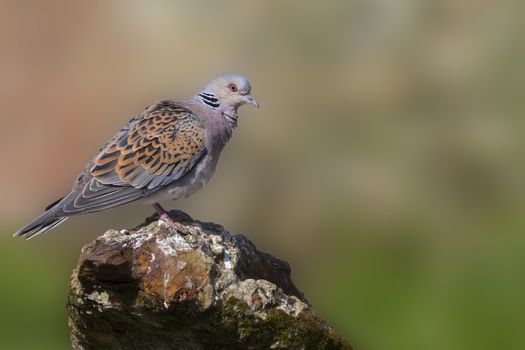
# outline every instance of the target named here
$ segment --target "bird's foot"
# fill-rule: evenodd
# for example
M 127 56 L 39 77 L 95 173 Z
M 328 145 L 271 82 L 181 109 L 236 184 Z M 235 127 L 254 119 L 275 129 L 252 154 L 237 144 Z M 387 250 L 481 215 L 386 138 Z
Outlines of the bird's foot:
M 192 217 L 186 213 L 180 210 L 171 210 L 173 211 L 166 212 L 160 215 L 160 218 L 164 220 L 165 220 L 166 216 L 168 221 L 169 220 L 172 222 L 189 222 L 194 221 Z
M 161 220 L 171 225 L 172 225 L 176 222 L 193 221 L 193 218 L 184 212 L 180 210 L 173 210 L 169 212 L 165 211 L 158 203 L 154 203 L 154 207 L 160 219 Z
M 164 213 L 160 215 L 160 219 L 168 224 L 173 225 L 175 221 L 173 220 L 167 212 Z

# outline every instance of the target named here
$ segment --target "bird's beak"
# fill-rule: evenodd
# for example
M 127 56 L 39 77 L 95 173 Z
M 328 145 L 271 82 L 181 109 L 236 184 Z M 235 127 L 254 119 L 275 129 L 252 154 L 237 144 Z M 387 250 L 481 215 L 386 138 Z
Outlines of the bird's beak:
M 255 99 L 249 95 L 245 95 L 247 96 L 244 96 L 244 99 L 245 103 L 253 105 L 258 108 L 259 108 L 259 105 Z

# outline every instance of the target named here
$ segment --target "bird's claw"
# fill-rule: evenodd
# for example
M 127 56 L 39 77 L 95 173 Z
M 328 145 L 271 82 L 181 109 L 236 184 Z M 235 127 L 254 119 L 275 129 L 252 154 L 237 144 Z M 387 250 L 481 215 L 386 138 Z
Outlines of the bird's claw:
M 168 213 L 164 213 L 160 215 L 160 219 L 168 224 L 173 225 L 175 222 L 170 216 Z

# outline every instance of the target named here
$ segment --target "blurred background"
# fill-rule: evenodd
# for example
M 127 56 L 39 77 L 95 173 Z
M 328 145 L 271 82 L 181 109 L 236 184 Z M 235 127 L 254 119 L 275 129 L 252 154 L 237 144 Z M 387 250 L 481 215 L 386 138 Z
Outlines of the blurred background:
M 247 75 L 262 109 L 242 108 L 239 126 L 223 154 L 214 178 L 204 190 L 185 202 L 165 203 L 168 208 L 181 208 L 200 220 L 218 222 L 234 233 L 244 233 L 260 248 L 291 262 L 294 280 L 320 314 L 359 349 L 525 349 L 525 143 L 524 139 L 525 85 L 525 7 L 522 1 L 454 0 L 223 1 L 32 1 L 4 1 L 0 1 L 0 178 L 2 184 L 0 210 L 0 349 L 66 349 L 70 347 L 65 307 L 69 278 L 82 246 L 110 228 L 132 227 L 154 212 L 151 207 L 135 204 L 98 214 L 74 218 L 48 234 L 28 242 L 10 237 L 12 233 L 69 190 L 71 183 L 97 149 L 133 116 L 157 99 L 192 96 L 213 77 L 226 71 Z

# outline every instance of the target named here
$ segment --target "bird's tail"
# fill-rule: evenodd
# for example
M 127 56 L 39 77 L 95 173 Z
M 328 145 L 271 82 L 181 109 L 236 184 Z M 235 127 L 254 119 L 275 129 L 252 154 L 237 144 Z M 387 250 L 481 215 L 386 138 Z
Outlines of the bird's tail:
M 26 239 L 30 239 L 53 228 L 57 226 L 67 219 L 67 217 L 53 217 L 53 210 L 48 210 L 40 216 L 22 228 L 13 235 L 16 237 L 21 237 Z

